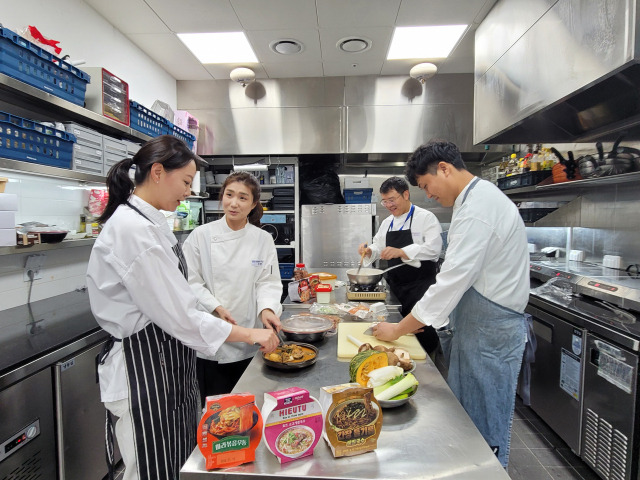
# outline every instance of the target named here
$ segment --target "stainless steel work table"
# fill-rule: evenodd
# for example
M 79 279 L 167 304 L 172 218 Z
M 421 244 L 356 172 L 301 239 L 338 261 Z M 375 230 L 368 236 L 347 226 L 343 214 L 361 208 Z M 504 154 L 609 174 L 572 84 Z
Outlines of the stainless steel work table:
M 305 478 L 318 479 L 437 479 L 492 480 L 509 479 L 507 474 L 451 391 L 433 363 L 428 360 L 418 364 L 414 374 L 421 384 L 417 392 L 409 403 L 399 408 L 383 410 L 383 426 L 378 441 L 378 448 L 374 451 L 351 457 L 334 458 L 326 441 L 322 438 L 315 448 L 314 455 L 282 465 L 268 450 L 262 441 L 257 450 L 255 462 L 232 468 L 209 471 L 205 469 L 204 459 L 197 447 L 181 469 L 180 480 L 211 479 L 250 479 L 263 478 L 284 480 Z M 332 335 L 317 345 L 320 352 L 317 362 L 311 367 L 295 371 L 279 371 L 265 366 L 259 354 L 253 360 L 235 388 L 233 392 L 249 392 L 255 394 L 258 407 L 262 407 L 264 393 L 294 386 L 306 388 L 314 397 L 319 398 L 319 387 L 348 382 L 348 363 L 337 360 L 337 337 Z

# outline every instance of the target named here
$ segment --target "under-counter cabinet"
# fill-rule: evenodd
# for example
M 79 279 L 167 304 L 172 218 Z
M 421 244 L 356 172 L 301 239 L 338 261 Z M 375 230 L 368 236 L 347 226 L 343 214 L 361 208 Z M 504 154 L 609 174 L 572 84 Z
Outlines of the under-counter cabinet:
M 50 368 L 46 368 L 0 391 L 0 479 L 20 480 L 33 479 L 56 479 L 55 439 L 53 405 L 53 388 Z
M 100 391 L 96 368 L 98 356 L 105 341 L 58 362 L 54 367 L 55 391 L 55 406 L 57 429 L 58 480 L 100 480 L 108 473 L 105 458 L 105 408 L 100 399 Z M 115 462 L 120 461 L 120 453 L 116 444 L 115 453 Z

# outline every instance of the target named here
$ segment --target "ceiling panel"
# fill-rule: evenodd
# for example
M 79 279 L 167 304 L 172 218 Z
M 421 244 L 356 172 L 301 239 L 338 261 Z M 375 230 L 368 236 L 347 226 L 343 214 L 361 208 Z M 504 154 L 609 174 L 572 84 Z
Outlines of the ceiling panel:
M 228 0 L 181 0 L 177 2 L 173 0 L 145 0 L 174 33 L 184 33 L 223 32 L 236 32 L 242 30 L 242 26 Z
M 293 27 L 300 28 L 308 27 L 317 28 L 317 22 L 315 0 L 269 0 L 268 2 L 263 0 L 231 0 L 231 3 L 243 27 L 248 30 L 289 29 Z
M 376 60 L 381 61 L 385 59 L 393 31 L 393 27 L 356 27 L 352 28 L 344 27 L 339 28 L 323 29 L 320 30 L 320 39 L 322 47 L 322 57 L 324 61 L 351 61 L 352 57 L 354 61 L 367 61 Z M 351 36 L 362 37 L 372 41 L 371 49 L 356 53 L 347 53 L 342 51 L 337 48 L 338 41 L 346 37 L 353 37 Z
M 155 61 L 159 64 L 171 75 L 178 80 L 191 79 L 198 80 L 211 79 L 211 75 L 206 70 L 203 65 L 199 62 L 173 33 L 165 34 L 130 34 L 129 37 L 136 45 L 144 51 Z
M 258 58 L 264 62 L 322 62 L 319 35 L 317 29 L 285 29 L 283 30 L 269 30 L 251 31 L 247 32 L 247 36 Z M 270 43 L 278 39 L 292 39 L 297 40 L 304 45 L 304 50 L 298 54 L 292 55 L 284 55 L 276 53 L 269 48 Z
M 327 61 L 323 62 L 324 68 L 324 76 L 348 76 L 371 75 L 379 75 L 384 61 L 380 60 L 378 61 L 344 62 L 337 62 Z
M 394 26 L 400 4 L 400 0 L 317 0 L 317 5 L 318 25 L 322 28 L 370 26 Z
M 300 61 L 298 62 L 287 63 L 279 62 L 265 62 L 263 65 L 270 79 L 271 78 L 282 78 L 305 77 L 323 77 L 323 64 L 321 61 L 313 62 L 306 62 Z
M 105 2 L 104 0 L 84 0 L 89 5 L 120 31 L 125 34 L 134 33 L 166 33 L 168 30 L 166 26 L 162 21 L 143 0 L 110 0 Z M 127 12 L 125 16 L 121 12 Z
M 439 25 L 466 24 L 472 24 L 487 2 L 495 3 L 495 0 L 402 0 L 397 19 L 396 26 Z

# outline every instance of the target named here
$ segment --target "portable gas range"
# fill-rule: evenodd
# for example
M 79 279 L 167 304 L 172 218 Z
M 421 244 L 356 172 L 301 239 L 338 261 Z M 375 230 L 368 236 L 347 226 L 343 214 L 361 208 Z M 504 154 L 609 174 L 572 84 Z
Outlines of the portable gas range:
M 352 283 L 348 283 L 346 289 L 347 299 L 350 300 L 379 301 L 384 301 L 387 297 L 387 291 L 385 286 L 380 283 L 372 285 L 364 285 Z

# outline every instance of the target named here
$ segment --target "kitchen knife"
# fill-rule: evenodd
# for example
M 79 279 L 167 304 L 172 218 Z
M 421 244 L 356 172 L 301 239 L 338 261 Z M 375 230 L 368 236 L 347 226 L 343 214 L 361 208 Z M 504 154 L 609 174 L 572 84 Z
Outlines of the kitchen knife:
M 370 324 L 372 325 L 363 332 L 365 335 L 374 336 L 373 329 L 373 327 L 377 325 L 380 322 L 375 322 L 377 323 Z

